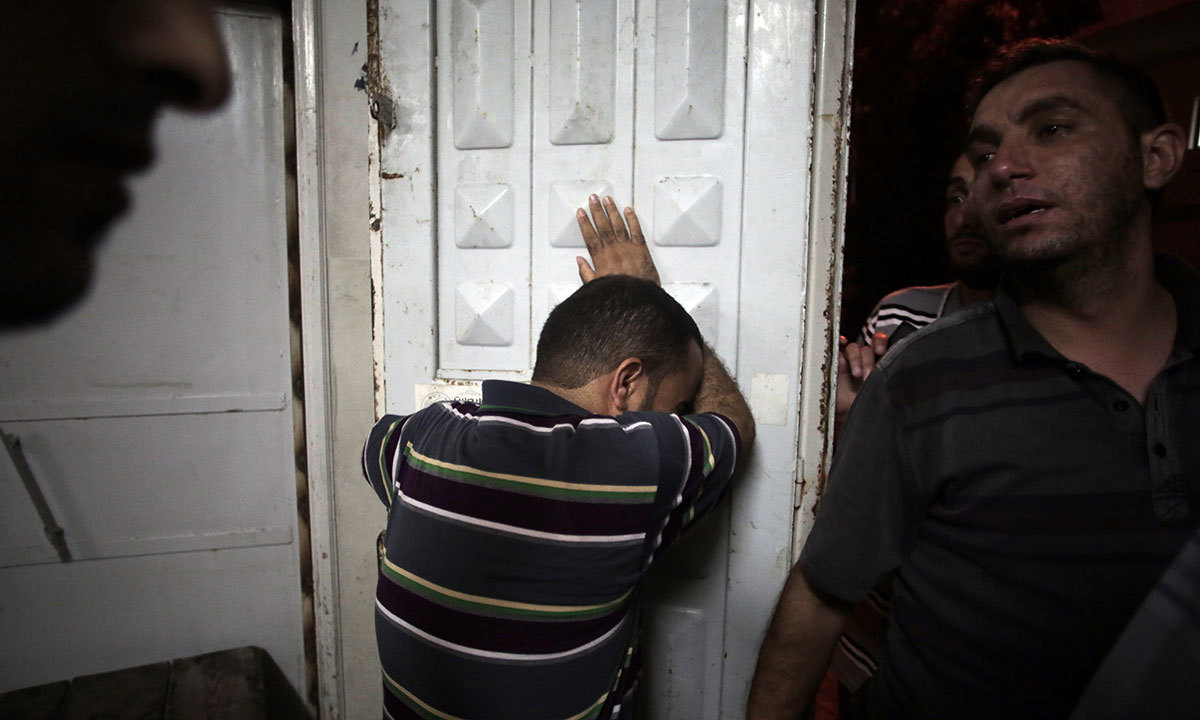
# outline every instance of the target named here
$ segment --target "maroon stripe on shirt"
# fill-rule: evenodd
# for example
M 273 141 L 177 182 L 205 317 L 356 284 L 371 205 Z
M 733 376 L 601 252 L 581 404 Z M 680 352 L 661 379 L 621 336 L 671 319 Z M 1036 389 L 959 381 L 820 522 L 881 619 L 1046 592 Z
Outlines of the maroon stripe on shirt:
M 480 519 L 538 531 L 570 535 L 615 535 L 643 533 L 652 519 L 653 509 L 651 502 L 640 504 L 604 503 L 541 497 L 442 478 L 406 465 L 402 471 L 400 480 L 402 492 L 414 500 L 448 511 Z
M 412 592 L 380 573 L 377 585 L 376 597 L 389 611 L 422 630 L 444 640 L 480 650 L 521 654 L 540 654 L 564 652 L 593 641 L 620 623 L 629 610 L 628 604 L 621 605 L 614 611 L 602 616 L 580 620 L 550 620 L 543 618 L 532 620 L 480 615 L 441 605 Z

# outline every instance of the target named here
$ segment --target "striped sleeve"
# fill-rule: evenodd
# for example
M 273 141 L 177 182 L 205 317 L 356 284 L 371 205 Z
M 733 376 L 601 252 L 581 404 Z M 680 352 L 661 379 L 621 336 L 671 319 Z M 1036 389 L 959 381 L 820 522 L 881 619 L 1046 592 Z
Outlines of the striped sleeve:
M 673 488 L 677 494 L 670 500 L 671 510 L 659 539 L 657 551 L 660 552 L 692 524 L 719 503 L 729 489 L 732 476 L 740 457 L 741 444 L 736 428 L 728 418 L 716 413 L 702 413 L 685 416 L 668 415 L 675 424 L 678 442 L 661 442 L 663 451 L 664 488 Z M 680 479 L 673 484 L 669 481 L 672 475 Z
M 900 327 L 907 325 L 910 332 L 928 325 L 939 317 L 947 297 L 954 285 L 936 285 L 904 288 L 891 293 L 882 298 L 873 309 L 864 324 L 857 339 L 858 344 L 870 344 L 870 339 L 877 333 L 882 332 L 890 338 Z
M 396 490 L 393 480 L 393 472 L 400 445 L 401 430 L 407 418 L 395 415 L 385 415 L 373 427 L 364 445 L 362 461 L 363 475 L 386 506 L 391 507 Z
M 866 345 L 870 344 L 869 339 L 874 336 L 879 322 L 879 316 L 881 303 L 875 306 L 871 313 L 865 321 L 856 340 L 857 344 Z

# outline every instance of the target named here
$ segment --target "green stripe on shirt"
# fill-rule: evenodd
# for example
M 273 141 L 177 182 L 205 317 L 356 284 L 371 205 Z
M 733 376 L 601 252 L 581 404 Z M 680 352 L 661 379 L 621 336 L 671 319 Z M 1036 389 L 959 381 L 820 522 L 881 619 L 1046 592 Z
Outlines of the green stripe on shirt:
M 657 492 L 657 485 L 647 485 L 583 484 L 511 474 L 492 472 L 439 460 L 426 456 L 415 450 L 410 441 L 404 449 L 411 465 L 425 472 L 444 478 L 465 481 L 488 486 L 516 490 L 553 497 L 587 499 L 626 500 L 642 502 L 653 499 Z
M 604 603 L 589 605 L 555 605 L 528 603 L 499 599 L 459 592 L 434 583 L 398 566 L 385 556 L 382 567 L 385 576 L 408 589 L 429 599 L 447 606 L 474 611 L 484 611 L 488 613 L 521 617 L 584 618 L 607 614 L 625 603 L 633 592 L 633 588 L 614 600 Z
M 388 497 L 389 505 L 394 502 L 394 495 L 395 491 L 391 476 L 386 464 L 387 456 L 386 450 L 390 439 L 392 435 L 404 422 L 404 417 L 392 423 L 383 437 L 380 445 L 380 449 L 378 461 L 380 470 L 380 477 L 383 483 L 385 491 Z

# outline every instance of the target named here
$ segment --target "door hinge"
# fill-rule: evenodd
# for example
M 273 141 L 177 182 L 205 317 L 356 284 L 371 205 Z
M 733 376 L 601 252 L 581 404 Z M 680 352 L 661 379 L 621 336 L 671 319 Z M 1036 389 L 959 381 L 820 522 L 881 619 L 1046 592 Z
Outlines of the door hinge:
M 395 106 L 393 100 L 389 97 L 381 93 L 375 92 L 370 92 L 370 111 L 372 116 L 384 129 L 385 136 L 391 132 L 394 128 L 396 123 L 395 114 Z

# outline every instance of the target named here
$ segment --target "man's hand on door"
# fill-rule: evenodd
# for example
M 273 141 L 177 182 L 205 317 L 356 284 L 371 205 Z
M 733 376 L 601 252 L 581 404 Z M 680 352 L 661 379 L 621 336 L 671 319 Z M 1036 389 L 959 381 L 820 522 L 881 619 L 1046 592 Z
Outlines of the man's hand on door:
M 581 280 L 586 283 L 597 277 L 609 275 L 624 274 L 652 281 L 661 285 L 660 277 L 652 259 L 636 214 L 630 207 L 626 207 L 623 218 L 612 196 L 606 196 L 602 203 L 599 197 L 593 194 L 589 199 L 592 220 L 585 209 L 578 209 L 576 218 L 592 261 L 591 265 L 581 255 L 576 258 Z

